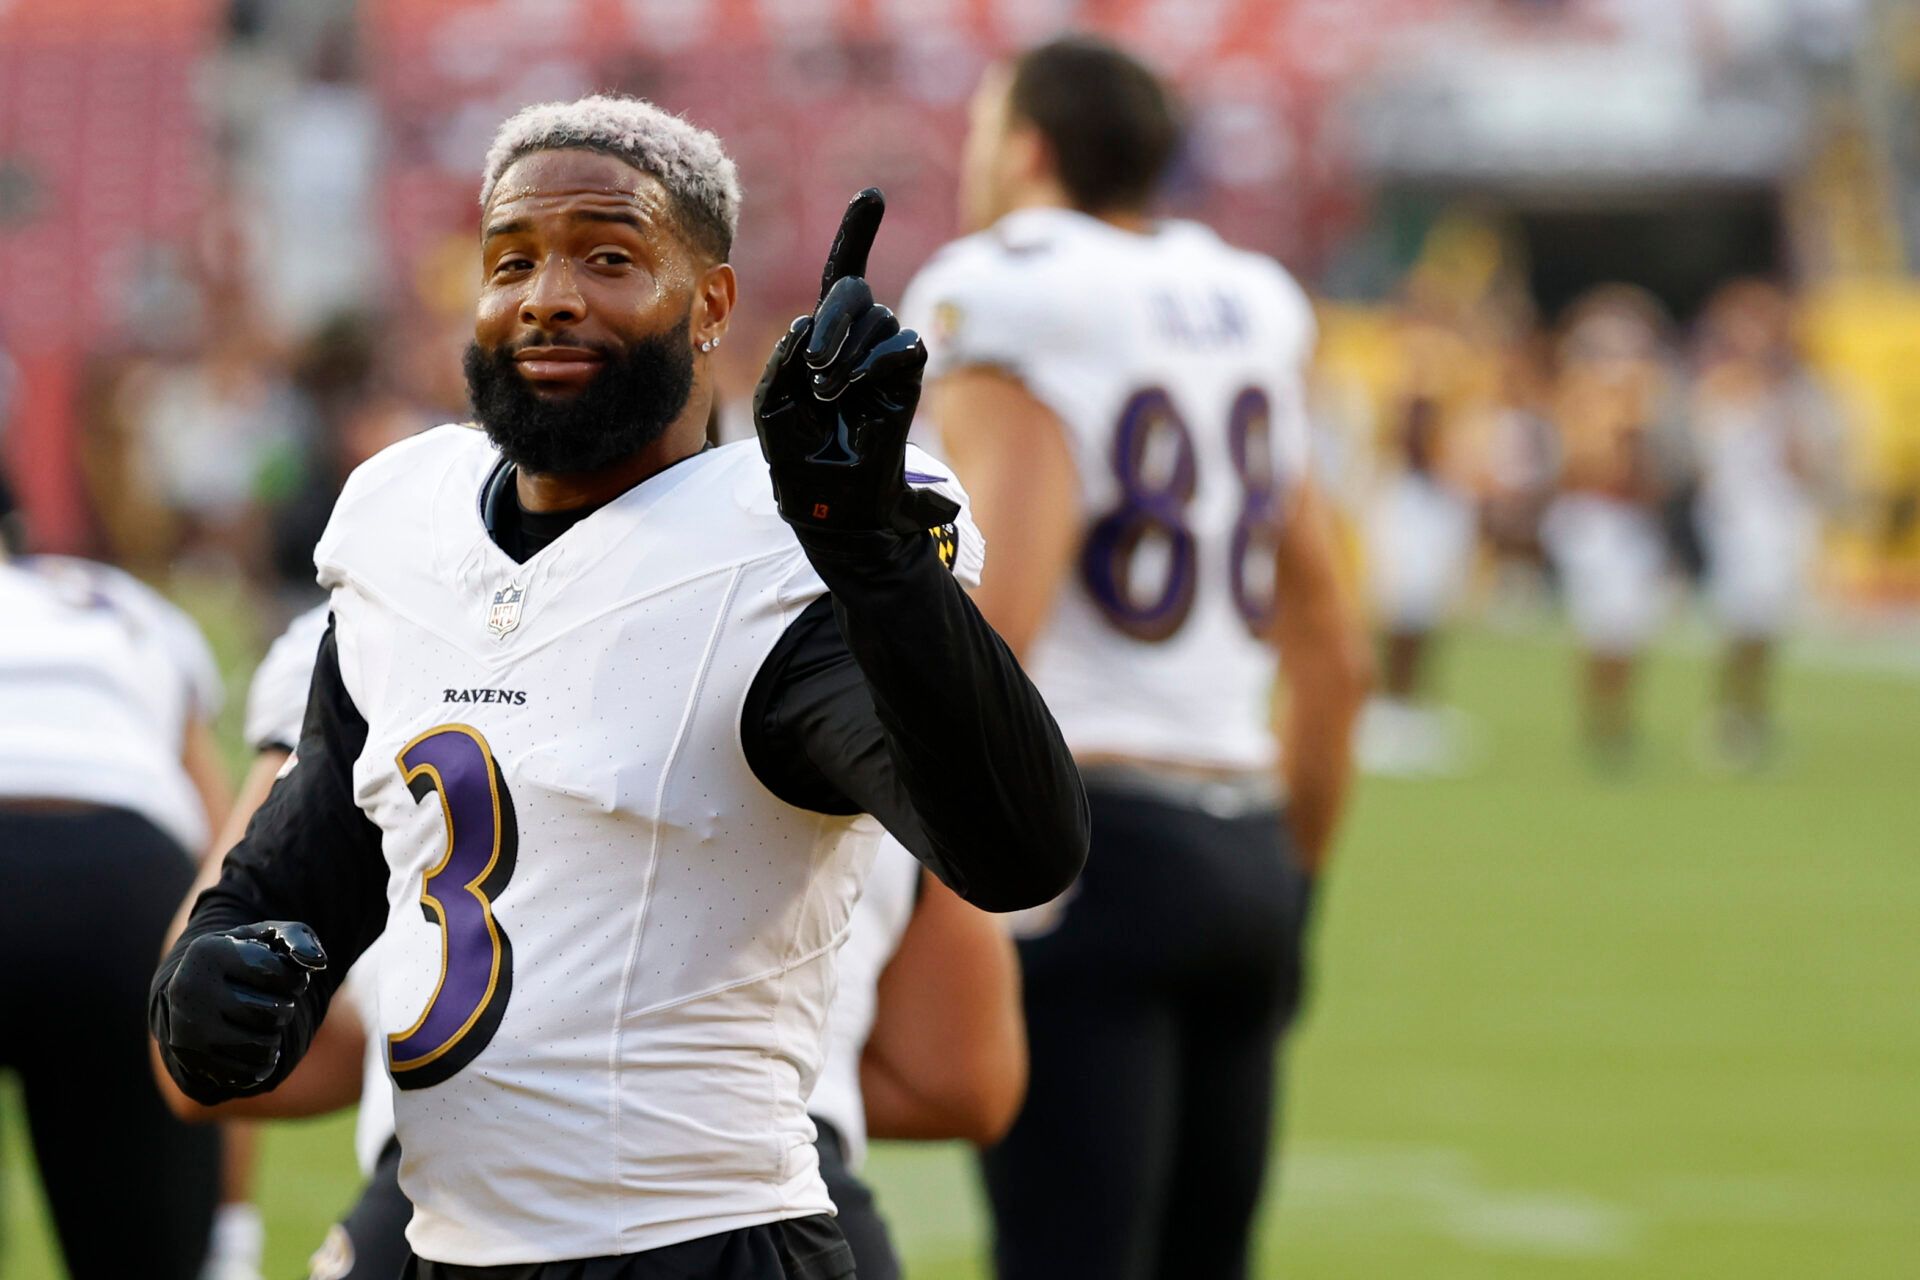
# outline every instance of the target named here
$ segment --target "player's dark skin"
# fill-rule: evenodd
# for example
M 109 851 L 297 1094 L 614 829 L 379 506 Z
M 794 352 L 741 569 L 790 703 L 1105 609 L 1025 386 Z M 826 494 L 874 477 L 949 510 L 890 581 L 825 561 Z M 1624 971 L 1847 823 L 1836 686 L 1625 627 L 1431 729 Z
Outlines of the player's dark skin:
M 481 218 L 482 287 L 476 312 L 475 340 L 485 351 L 514 350 L 518 372 L 542 398 L 576 396 L 603 368 L 592 347 L 626 347 L 673 330 L 685 316 L 694 353 L 694 387 L 679 415 L 657 440 L 615 464 L 587 473 L 539 473 L 516 469 L 519 506 L 529 512 L 556 512 L 602 504 L 704 447 L 712 396 L 710 363 L 698 346 L 726 334 L 738 287 L 733 269 L 691 244 L 679 229 L 669 194 L 659 180 L 619 159 L 590 150 L 533 151 L 505 169 Z

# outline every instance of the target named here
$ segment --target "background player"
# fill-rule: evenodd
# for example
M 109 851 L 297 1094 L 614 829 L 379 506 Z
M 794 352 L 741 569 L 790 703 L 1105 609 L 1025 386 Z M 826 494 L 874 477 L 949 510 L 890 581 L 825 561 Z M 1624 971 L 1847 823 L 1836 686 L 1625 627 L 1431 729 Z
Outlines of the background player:
M 194 860 L 227 806 L 227 788 L 209 726 L 221 695 L 213 657 L 197 628 L 184 614 L 133 578 L 102 565 L 61 557 L 17 556 L 13 547 L 0 548 L 0 797 L 0 1027 L 0 1065 L 19 1076 L 35 1155 L 69 1273 L 78 1280 L 134 1275 L 193 1280 L 207 1251 L 219 1189 L 220 1140 L 216 1130 L 188 1127 L 169 1115 L 147 1069 L 142 1018 L 144 991 L 171 912 L 193 878 Z
M 1097 851 L 1079 887 L 1032 919 L 1020 943 L 1033 1072 L 1027 1104 L 1007 1139 L 984 1160 L 1003 1280 L 1241 1276 L 1271 1130 L 1275 1049 L 1297 1001 L 1310 877 L 1327 850 L 1347 784 L 1349 731 L 1366 683 L 1367 648 L 1338 588 L 1326 526 L 1306 476 L 1302 371 L 1314 330 L 1305 295 L 1273 261 L 1232 249 L 1199 224 L 1153 221 L 1146 211 L 1181 133 L 1169 94 L 1144 66 L 1104 42 L 1064 38 L 989 71 L 975 96 L 963 168 L 963 218 L 982 231 L 942 250 L 910 288 L 904 310 L 930 332 L 932 417 L 1001 557 L 977 597 L 983 610 L 1030 664 L 1087 778 Z M 1277 729 L 1270 708 L 1277 638 L 1288 699 Z
M 204 1105 L 271 1090 L 301 1058 L 346 967 L 384 930 L 378 973 L 416 1275 L 460 1277 L 503 1264 L 542 1277 L 594 1257 L 610 1276 L 675 1268 L 709 1277 L 842 1277 L 851 1271 L 811 1149 L 803 1102 L 818 1068 L 833 956 L 878 834 L 872 814 L 973 903 L 1012 910 L 1060 893 L 1085 859 L 1085 798 L 1047 709 L 960 588 L 982 556 L 956 485 L 905 446 L 925 354 L 861 278 L 882 207 L 874 191 L 855 198 L 827 261 L 820 307 L 778 342 L 754 402 L 761 444 L 705 449 L 709 352 L 725 336 L 737 288 L 728 263 L 739 187 L 718 140 L 639 100 L 595 98 L 527 109 L 502 126 L 483 175 L 482 290 L 466 369 L 480 432 L 447 426 L 390 448 L 354 473 L 315 554 L 332 606 L 296 755 L 154 979 L 150 1018 L 168 1070 Z

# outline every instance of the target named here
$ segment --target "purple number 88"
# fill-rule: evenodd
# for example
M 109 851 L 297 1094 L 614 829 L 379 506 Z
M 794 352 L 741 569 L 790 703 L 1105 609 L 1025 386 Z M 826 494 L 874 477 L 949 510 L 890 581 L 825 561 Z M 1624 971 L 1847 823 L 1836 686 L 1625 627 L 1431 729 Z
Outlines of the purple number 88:
M 1111 464 L 1122 493 L 1118 504 L 1091 524 L 1079 563 L 1084 584 L 1112 626 L 1135 639 L 1154 643 L 1173 637 L 1187 621 L 1195 602 L 1198 571 L 1198 542 L 1186 518 L 1198 481 L 1197 455 L 1191 432 L 1164 389 L 1151 386 L 1132 395 L 1123 407 L 1115 433 Z M 1237 393 L 1227 422 L 1229 451 L 1243 495 L 1229 547 L 1229 582 L 1235 608 L 1251 634 L 1264 637 L 1274 617 L 1273 568 L 1278 510 L 1277 485 L 1271 443 L 1271 401 L 1262 389 L 1249 386 Z M 1143 545 L 1155 535 L 1166 544 L 1165 568 L 1156 591 L 1141 591 L 1134 563 Z

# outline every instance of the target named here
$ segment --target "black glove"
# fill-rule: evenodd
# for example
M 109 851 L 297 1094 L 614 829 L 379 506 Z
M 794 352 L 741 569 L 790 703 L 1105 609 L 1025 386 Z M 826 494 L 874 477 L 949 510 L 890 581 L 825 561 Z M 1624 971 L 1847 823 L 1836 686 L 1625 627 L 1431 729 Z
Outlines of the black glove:
M 326 955 L 310 928 L 302 922 L 262 922 L 202 936 L 188 946 L 178 966 L 155 1002 L 154 1029 L 168 1067 L 183 1090 L 200 1101 L 216 1101 L 260 1087 L 273 1075 L 282 1057 L 285 1030 L 295 1017 L 297 998 L 305 992 L 313 972 L 327 967 Z
M 919 397 L 927 352 L 916 332 L 901 327 L 889 308 L 876 304 L 864 276 L 868 255 L 885 209 L 881 191 L 868 187 L 851 200 L 823 270 L 821 297 L 814 315 L 798 317 L 773 350 L 753 399 L 754 420 L 782 516 L 798 527 L 919 533 L 953 521 L 959 506 L 936 492 L 910 489 L 904 478 L 905 445 Z

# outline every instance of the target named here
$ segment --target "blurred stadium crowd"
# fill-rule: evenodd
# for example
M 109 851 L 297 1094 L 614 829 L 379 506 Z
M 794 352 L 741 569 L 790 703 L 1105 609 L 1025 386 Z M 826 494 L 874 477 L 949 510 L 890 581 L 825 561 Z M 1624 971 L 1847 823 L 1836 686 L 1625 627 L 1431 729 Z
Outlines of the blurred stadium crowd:
M 1294 267 L 1320 298 L 1319 465 L 1355 536 L 1356 560 L 1381 565 L 1410 471 L 1430 481 L 1428 563 L 1411 583 L 1373 575 L 1385 626 L 1478 583 L 1510 584 L 1543 564 L 1542 521 L 1558 491 L 1598 492 L 1645 507 L 1676 574 L 1698 576 L 1709 558 L 1694 508 L 1725 488 L 1790 483 L 1805 543 L 1777 549 L 1856 600 L 1920 587 L 1920 415 L 1913 415 L 1920 309 L 1900 270 L 1920 222 L 1904 195 L 1920 182 L 1920 141 L 1885 124 L 1920 93 L 1898 51 L 1920 45 L 1912 13 L 1862 0 L 1372 0 L 1344 5 L 1303 0 L 834 0 L 555 0 L 73 0 L 0 7 L 0 261 L 15 284 L 0 301 L 4 445 L 41 546 L 98 555 L 154 579 L 197 564 L 237 570 L 290 605 L 311 587 L 309 549 L 346 471 L 389 440 L 465 410 L 457 368 L 471 298 L 472 173 L 490 124 L 515 103 L 607 87 L 647 94 L 720 131 L 737 153 L 749 196 L 736 259 L 747 282 L 746 339 L 730 346 L 723 388 L 737 411 L 769 334 L 808 296 L 802 246 L 824 239 L 843 190 L 877 181 L 897 211 L 874 276 L 895 287 L 949 234 L 965 95 L 995 53 L 1071 22 L 1095 25 L 1149 50 L 1186 88 L 1194 140 L 1176 175 L 1174 204 Z

